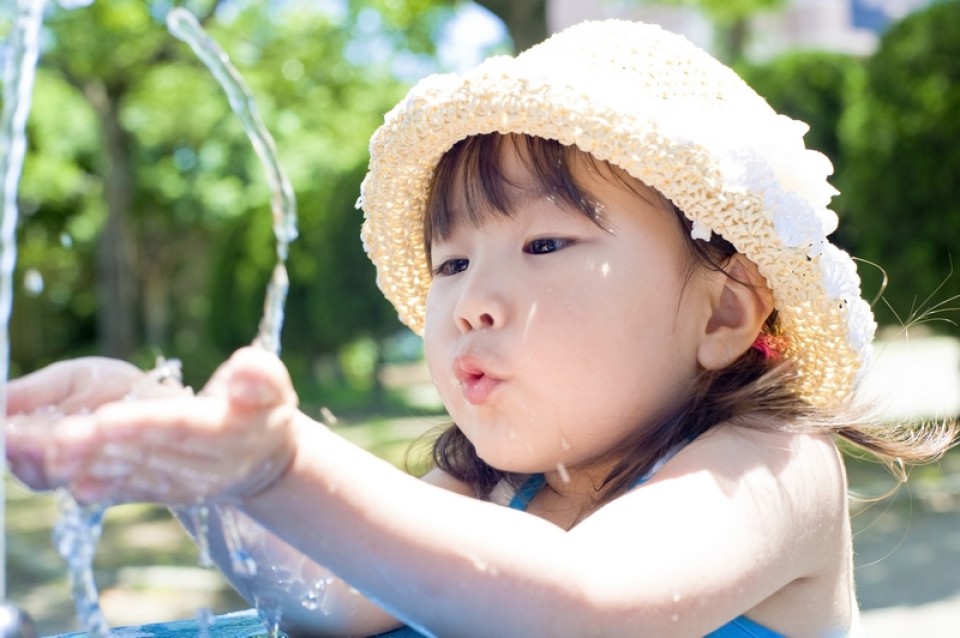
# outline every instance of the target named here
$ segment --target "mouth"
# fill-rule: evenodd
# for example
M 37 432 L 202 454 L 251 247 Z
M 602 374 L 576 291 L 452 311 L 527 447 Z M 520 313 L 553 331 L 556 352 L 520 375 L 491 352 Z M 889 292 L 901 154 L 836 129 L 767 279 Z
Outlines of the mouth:
M 501 379 L 491 375 L 478 363 L 473 359 L 461 356 L 456 358 L 454 362 L 454 373 L 465 399 L 471 404 L 478 405 L 485 403 L 493 392 L 501 383 Z

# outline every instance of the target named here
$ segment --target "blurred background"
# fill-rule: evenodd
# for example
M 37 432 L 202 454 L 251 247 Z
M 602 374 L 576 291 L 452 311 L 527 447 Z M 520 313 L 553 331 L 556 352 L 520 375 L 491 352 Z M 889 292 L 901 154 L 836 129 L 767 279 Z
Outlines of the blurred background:
M 87 7 L 48 7 L 28 133 L 28 154 L 22 178 L 11 337 L 11 375 L 18 376 L 61 358 L 91 354 L 117 356 L 150 368 L 158 355 L 182 360 L 186 383 L 199 388 L 217 364 L 256 335 L 267 281 L 275 260 L 268 188 L 258 161 L 217 84 L 188 48 L 167 33 L 163 20 L 170 7 L 184 6 L 196 14 L 248 81 L 297 195 L 301 236 L 290 248 L 290 280 L 282 354 L 308 411 L 335 414 L 339 431 L 402 466 L 408 441 L 443 419 L 423 366 L 419 339 L 404 329 L 379 292 L 358 238 L 362 215 L 355 208 L 371 133 L 414 81 L 431 72 L 466 69 L 488 55 L 523 50 L 552 32 L 586 18 L 620 17 L 657 22 L 688 37 L 733 66 L 780 111 L 812 125 L 806 141 L 834 161 L 840 228 L 833 239 L 859 258 L 865 293 L 883 326 L 878 358 L 866 391 L 884 405 L 891 420 L 953 417 L 960 413 L 960 347 L 956 308 L 960 285 L 951 259 L 960 245 L 960 2 L 925 0 L 484 0 L 98 0 Z M 943 463 L 916 469 L 908 486 L 894 491 L 894 479 L 870 461 L 850 460 L 861 597 L 872 635 L 955 635 L 960 615 L 960 459 L 948 456 Z M 162 509 L 130 506 L 110 509 L 96 568 L 108 618 L 116 625 L 183 618 L 204 605 L 219 611 L 243 608 L 216 573 L 197 567 L 196 552 Z M 8 597 L 34 614 L 46 634 L 75 628 L 63 567 L 50 546 L 49 531 L 57 513 L 53 498 L 28 494 L 11 482 L 8 491 Z M 9 33 L 13 1 L 0 2 L 0 37 Z

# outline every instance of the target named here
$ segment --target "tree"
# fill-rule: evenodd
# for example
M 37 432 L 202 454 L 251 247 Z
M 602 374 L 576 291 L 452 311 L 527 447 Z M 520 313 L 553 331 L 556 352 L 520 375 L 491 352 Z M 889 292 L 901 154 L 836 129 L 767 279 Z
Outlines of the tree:
M 29 272 L 43 277 L 47 285 L 36 297 L 17 294 L 14 313 L 14 365 L 25 371 L 55 358 L 91 351 L 128 357 L 135 351 L 143 364 L 159 352 L 189 360 L 199 376 L 224 355 L 219 345 L 237 343 L 224 323 L 210 326 L 212 298 L 237 311 L 244 298 L 258 299 L 248 313 L 227 313 L 247 343 L 255 332 L 266 279 L 275 258 L 269 224 L 269 197 L 258 162 L 218 86 L 186 46 L 166 32 L 161 7 L 134 0 L 113 0 L 70 11 L 55 11 L 47 22 L 50 46 L 44 51 L 29 132 L 30 146 L 22 189 L 19 280 Z M 449 3 L 415 0 L 405 3 L 385 2 L 382 15 L 362 3 L 341 14 L 306 3 L 253 0 L 220 4 L 207 0 L 190 0 L 189 7 L 198 12 L 248 80 L 299 198 L 305 231 L 321 235 L 345 226 L 341 218 L 359 225 L 360 213 L 353 209 L 369 136 L 406 88 L 401 78 L 410 64 L 433 67 L 433 38 L 452 9 Z M 318 314 L 297 304 L 344 308 L 359 298 L 380 299 L 371 275 L 364 287 L 352 281 L 327 289 L 324 300 L 299 290 L 288 312 Z M 220 235 L 256 225 L 264 232 L 244 241 L 249 253 L 222 248 L 235 257 L 233 275 L 213 280 Z M 391 314 L 389 327 L 378 313 L 357 313 L 345 318 L 339 338 L 394 330 L 400 325 Z M 347 251 L 362 258 L 359 239 L 324 244 L 326 254 Z M 305 347 L 334 348 L 334 338 L 323 333 L 312 340 L 290 337 Z M 94 246 L 101 246 L 103 271 L 93 267 Z M 110 282 L 94 293 L 96 281 Z M 90 343 L 99 334 L 102 345 Z
M 137 191 L 134 135 L 122 120 L 124 103 L 130 93 L 136 90 L 144 70 L 171 57 L 171 39 L 163 35 L 146 6 L 133 0 L 115 0 L 94 4 L 81 10 L 55 13 L 49 22 L 50 30 L 56 34 L 54 46 L 44 53 L 42 66 L 55 72 L 82 95 L 98 120 L 100 148 L 90 172 L 101 183 L 105 214 L 97 243 L 97 322 L 101 353 L 126 358 L 133 354 L 138 340 L 136 324 L 132 319 L 138 315 L 137 242 L 131 218 Z M 199 7 L 202 19 L 210 18 L 218 3 L 207 3 Z
M 897 312 L 880 315 L 886 323 L 907 321 L 921 309 L 923 299 L 933 293 L 932 304 L 960 294 L 960 279 L 952 270 L 960 239 L 960 146 L 956 142 L 960 137 L 960 2 L 937 4 L 896 24 L 883 37 L 878 51 L 866 64 L 867 81 L 862 96 L 846 113 L 841 130 L 843 143 L 849 150 L 842 188 L 850 199 L 849 207 L 859 233 L 858 241 L 862 256 L 881 265 L 889 273 L 890 285 L 885 296 Z
M 497 16 L 503 21 L 512 39 L 517 52 L 522 51 L 542 41 L 549 35 L 547 26 L 546 13 L 546 0 L 476 0 L 477 4 L 484 7 Z

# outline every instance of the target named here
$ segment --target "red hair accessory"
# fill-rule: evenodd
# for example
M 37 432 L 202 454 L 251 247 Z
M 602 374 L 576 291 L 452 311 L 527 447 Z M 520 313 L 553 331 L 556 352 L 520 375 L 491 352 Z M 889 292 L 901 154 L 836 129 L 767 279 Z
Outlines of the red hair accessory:
M 781 358 L 786 346 L 786 341 L 784 337 L 770 334 L 766 332 L 760 332 L 751 347 L 760 352 L 765 360 L 776 360 Z

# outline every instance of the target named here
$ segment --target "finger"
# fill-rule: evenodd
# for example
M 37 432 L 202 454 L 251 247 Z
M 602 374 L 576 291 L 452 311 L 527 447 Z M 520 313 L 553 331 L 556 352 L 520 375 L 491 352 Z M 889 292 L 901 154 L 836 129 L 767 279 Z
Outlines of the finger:
M 73 389 L 73 372 L 61 364 L 55 364 L 41 370 L 10 381 L 6 386 L 7 400 L 7 413 L 12 415 L 30 413 L 44 407 L 58 405 Z
M 89 357 L 75 360 L 57 363 L 9 382 L 7 386 L 7 414 L 28 414 L 41 410 L 54 408 L 65 414 L 94 409 L 103 403 L 123 398 L 134 384 L 143 377 L 144 373 L 129 363 L 105 358 Z
M 47 418 L 40 414 L 29 417 L 16 416 L 8 418 L 4 428 L 6 458 L 9 469 L 18 479 L 30 488 L 36 490 L 46 490 L 52 487 L 44 469 L 44 451 L 48 441 L 53 417 Z
M 298 400 L 289 373 L 279 358 L 264 349 L 256 347 L 248 347 L 239 350 L 219 369 L 203 393 L 214 393 L 228 396 L 231 402 L 241 410 L 263 409 L 285 404 L 297 405 Z
M 81 485 L 86 499 L 96 490 L 114 490 L 117 484 L 131 483 L 133 477 L 168 474 L 184 476 L 192 465 L 209 468 L 210 473 L 235 473 L 243 460 L 233 458 L 244 438 L 243 423 L 231 416 L 226 402 L 213 398 L 182 397 L 178 398 L 111 403 L 91 414 L 66 417 L 59 421 L 48 436 L 43 465 L 45 474 L 52 485 Z M 186 486 L 202 492 L 203 485 Z

